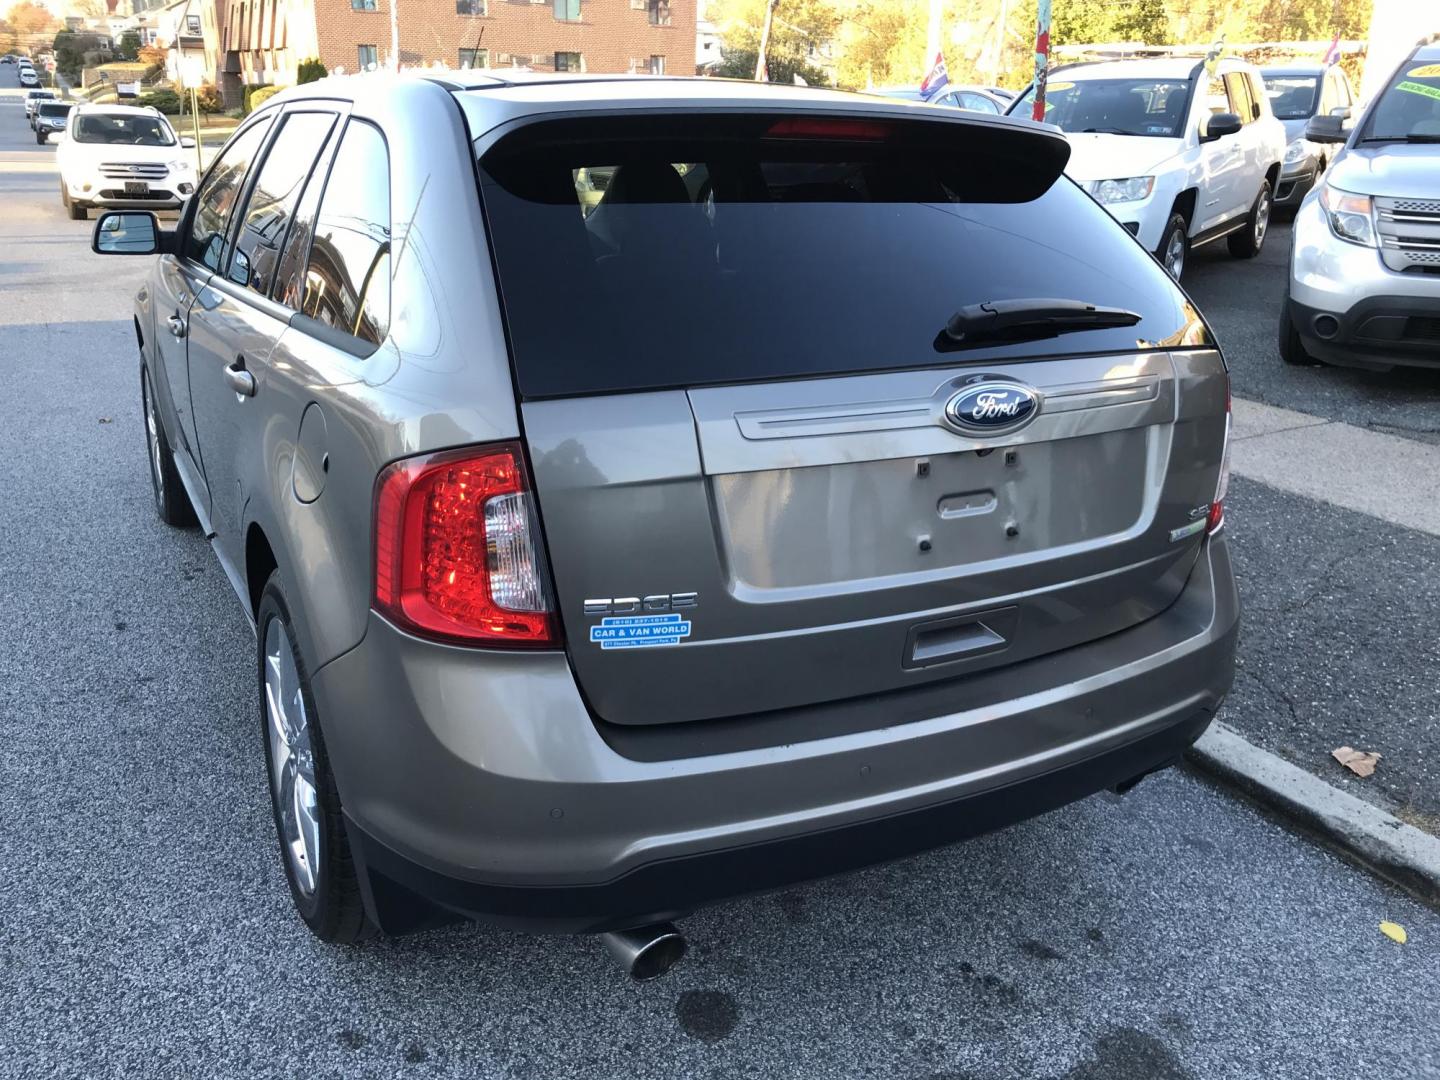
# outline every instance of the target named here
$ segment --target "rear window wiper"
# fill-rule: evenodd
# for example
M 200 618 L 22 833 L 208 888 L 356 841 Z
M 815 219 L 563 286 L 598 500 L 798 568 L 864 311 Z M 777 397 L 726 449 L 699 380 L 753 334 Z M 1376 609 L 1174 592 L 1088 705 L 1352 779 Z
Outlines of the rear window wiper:
M 1140 314 L 1121 308 L 1102 307 L 1071 299 L 1039 298 L 1020 298 L 984 302 L 964 307 L 955 312 L 936 339 L 935 346 L 938 351 L 948 351 L 991 342 L 1034 340 L 1054 337 L 1060 334 L 1086 330 L 1134 326 L 1142 320 Z

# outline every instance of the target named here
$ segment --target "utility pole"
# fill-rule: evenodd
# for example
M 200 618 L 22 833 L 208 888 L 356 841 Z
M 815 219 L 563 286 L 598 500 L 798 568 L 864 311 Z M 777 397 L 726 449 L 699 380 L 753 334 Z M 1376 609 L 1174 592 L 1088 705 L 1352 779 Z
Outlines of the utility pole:
M 1035 46 L 1035 93 L 1032 118 L 1037 121 L 1043 121 L 1045 114 L 1045 95 L 1050 48 L 1051 0 L 1038 0 Z
M 393 72 L 398 72 L 400 62 L 397 0 L 388 0 L 391 38 L 390 57 L 390 67 Z
M 767 64 L 767 48 L 775 12 L 780 0 L 768 0 L 759 45 L 754 76 L 754 81 L 768 81 Z
M 935 62 L 935 58 L 941 49 L 942 0 L 930 0 L 927 30 L 927 38 L 925 64 L 925 70 L 929 71 Z

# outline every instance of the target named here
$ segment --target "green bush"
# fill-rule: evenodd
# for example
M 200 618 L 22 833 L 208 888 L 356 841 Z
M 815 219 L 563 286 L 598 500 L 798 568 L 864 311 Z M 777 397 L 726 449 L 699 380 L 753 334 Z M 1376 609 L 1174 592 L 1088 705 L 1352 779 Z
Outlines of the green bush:
M 248 86 L 244 94 L 244 103 L 242 115 L 247 115 L 281 90 L 283 87 L 270 85 Z
M 180 112 L 181 104 L 179 95 L 172 89 L 158 89 L 141 94 L 138 103 L 142 106 L 152 107 L 166 115 L 176 115 Z
M 223 111 L 223 103 L 218 90 L 214 85 L 206 83 L 197 90 L 197 100 L 199 111 L 205 114 L 213 114 Z
M 320 80 L 328 74 L 328 70 L 322 61 L 317 57 L 299 62 L 297 73 L 297 84 L 304 84 Z

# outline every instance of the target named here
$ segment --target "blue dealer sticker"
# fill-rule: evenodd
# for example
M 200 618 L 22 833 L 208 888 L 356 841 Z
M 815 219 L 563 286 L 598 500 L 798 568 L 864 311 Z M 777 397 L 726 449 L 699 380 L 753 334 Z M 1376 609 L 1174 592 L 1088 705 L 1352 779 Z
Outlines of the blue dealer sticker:
M 599 625 L 590 627 L 590 641 L 601 645 L 602 650 L 676 645 L 691 633 L 691 623 L 678 614 L 603 617 Z

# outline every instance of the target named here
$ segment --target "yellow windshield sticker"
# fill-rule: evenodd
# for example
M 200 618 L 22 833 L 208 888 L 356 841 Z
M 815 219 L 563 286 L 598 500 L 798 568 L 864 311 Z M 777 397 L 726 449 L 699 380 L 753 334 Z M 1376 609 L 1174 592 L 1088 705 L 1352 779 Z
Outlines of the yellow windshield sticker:
M 1047 82 L 1046 87 L 1047 93 L 1052 92 L 1064 91 L 1074 88 L 1074 82 Z
M 1440 79 L 1440 64 L 1431 64 L 1412 69 L 1406 73 L 1409 78 L 1421 78 Z
M 1440 87 L 1434 87 L 1415 82 L 1403 81 L 1396 85 L 1396 89 L 1402 91 L 1440 100 Z

